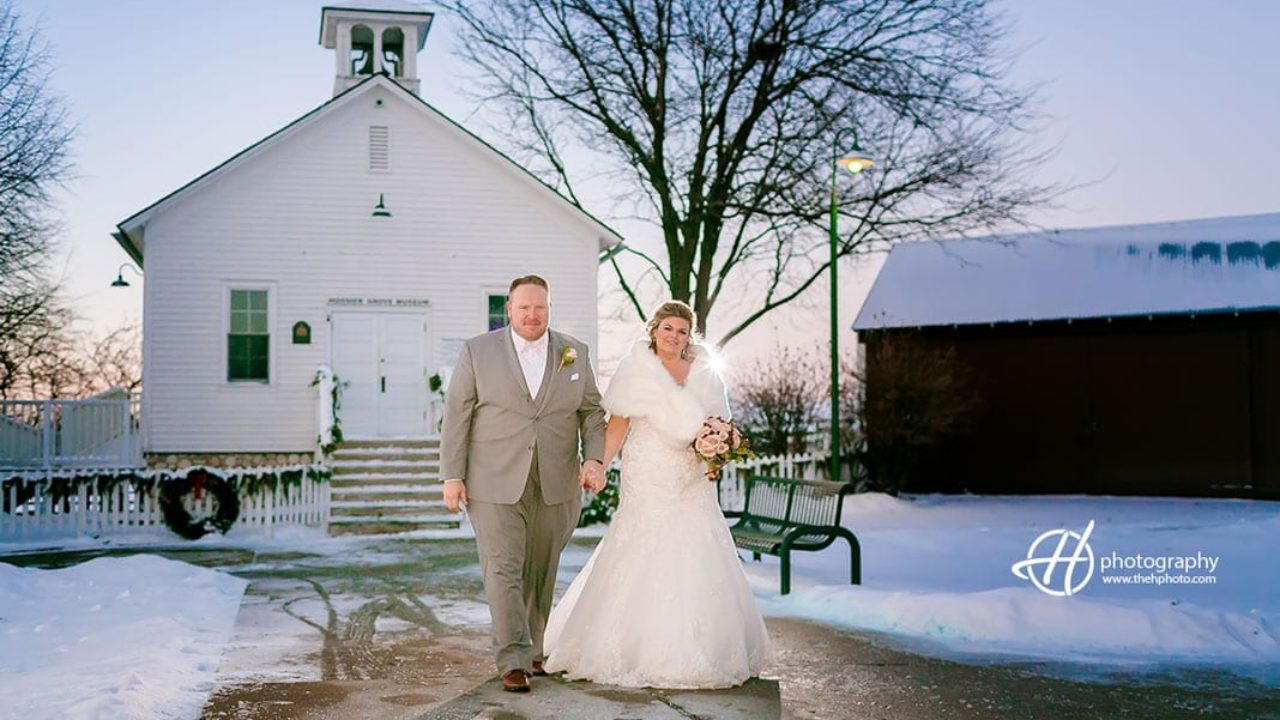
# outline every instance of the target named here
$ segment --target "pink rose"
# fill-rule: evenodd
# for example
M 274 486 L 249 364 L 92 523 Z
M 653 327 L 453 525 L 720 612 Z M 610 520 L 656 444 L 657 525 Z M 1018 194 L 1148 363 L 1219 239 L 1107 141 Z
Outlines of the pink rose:
M 695 442 L 695 450 L 701 455 L 705 457 L 710 457 L 715 455 L 720 444 L 718 440 L 713 436 L 700 436 Z

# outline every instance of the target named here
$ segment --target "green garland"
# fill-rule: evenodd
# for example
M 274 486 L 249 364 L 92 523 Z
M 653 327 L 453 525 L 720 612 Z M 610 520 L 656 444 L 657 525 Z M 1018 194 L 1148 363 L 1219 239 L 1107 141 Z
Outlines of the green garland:
M 337 375 L 332 375 L 333 384 L 330 393 L 331 397 L 332 421 L 330 428 L 330 443 L 322 443 L 322 436 L 318 435 L 316 440 L 323 457 L 330 457 L 339 444 L 344 440 L 338 411 L 341 407 L 341 397 L 342 389 L 350 383 L 341 381 Z M 318 370 L 308 387 L 317 387 L 321 381 L 321 374 Z
M 429 377 L 427 381 L 429 392 L 437 396 L 442 408 L 446 396 L 443 379 L 440 373 L 438 372 Z M 436 419 L 436 431 L 441 433 L 443 422 L 443 412 L 440 417 Z
M 607 524 L 618 507 L 620 475 L 618 468 L 609 468 L 606 473 L 606 484 L 582 509 L 578 523 L 578 527 L 584 527 L 595 524 Z
M 328 481 L 332 472 L 323 464 L 283 468 L 251 468 L 243 471 L 200 467 L 174 470 L 96 472 L 78 473 L 48 477 L 41 476 L 13 475 L 0 481 L 0 510 L 10 514 L 17 509 L 10 507 L 10 491 L 16 489 L 17 506 L 20 507 L 35 497 L 37 485 L 44 485 L 44 494 L 52 505 L 62 504 L 64 511 L 69 511 L 71 498 L 76 497 L 83 486 L 92 494 L 107 496 L 122 484 L 127 484 L 138 495 L 151 494 L 176 481 L 186 482 L 190 472 L 195 469 L 204 470 L 209 479 L 234 489 L 237 498 L 256 497 L 263 493 L 279 491 L 287 500 L 294 488 L 300 488 L 304 478 L 317 482 Z M 170 517 L 165 513 L 166 524 L 170 525 Z

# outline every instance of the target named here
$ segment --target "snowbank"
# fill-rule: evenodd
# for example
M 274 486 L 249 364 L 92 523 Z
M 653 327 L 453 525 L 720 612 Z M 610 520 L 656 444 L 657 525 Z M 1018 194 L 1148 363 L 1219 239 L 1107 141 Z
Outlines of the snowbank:
M 116 558 L 100 558 L 60 570 L 27 569 L 0 563 L 0 694 L 6 716 L 34 720 L 41 718 L 109 720 L 115 718 L 196 718 L 213 687 L 222 648 L 232 630 L 246 581 L 224 573 L 149 555 Z
M 872 494 L 848 497 L 843 521 L 863 543 L 863 585 L 848 585 L 848 549 L 842 540 L 821 553 L 793 553 L 793 593 L 779 597 L 777 558 L 744 565 L 766 614 L 802 617 L 845 627 L 883 632 L 919 641 L 945 655 L 1012 655 L 1079 662 L 1220 664 L 1249 667 L 1250 674 L 1280 675 L 1280 569 L 1271 552 L 1280 542 L 1280 503 L 1257 501 L 1090 497 L 1023 497 L 925 496 L 906 499 Z M 1075 594 L 1063 597 L 1047 594 L 1012 572 L 1013 563 L 1026 559 L 1033 540 L 1057 528 L 1082 533 L 1091 520 L 1095 525 L 1088 541 L 1097 561 L 1092 579 Z M 1203 584 L 1122 583 L 1116 577 L 1159 574 L 1151 570 L 1102 569 L 1103 557 L 1192 557 L 1198 554 L 1218 559 L 1212 573 L 1205 567 L 1193 573 L 1212 577 Z

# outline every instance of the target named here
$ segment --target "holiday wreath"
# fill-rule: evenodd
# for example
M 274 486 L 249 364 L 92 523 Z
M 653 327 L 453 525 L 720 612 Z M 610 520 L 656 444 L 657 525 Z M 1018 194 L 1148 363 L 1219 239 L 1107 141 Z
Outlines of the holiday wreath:
M 202 469 L 194 469 L 184 477 L 174 478 L 160 485 L 159 504 L 166 525 L 176 533 L 187 539 L 198 539 L 213 529 L 224 535 L 239 517 L 240 503 L 235 485 Z M 184 499 L 189 493 L 196 502 L 202 500 L 204 491 L 210 493 L 215 501 L 215 508 L 211 516 L 194 518 L 187 509 Z

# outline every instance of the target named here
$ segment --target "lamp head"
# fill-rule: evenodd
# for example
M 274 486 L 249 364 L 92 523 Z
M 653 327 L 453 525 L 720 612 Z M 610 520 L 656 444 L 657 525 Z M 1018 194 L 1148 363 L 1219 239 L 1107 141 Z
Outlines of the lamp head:
M 854 150 L 837 159 L 836 162 L 837 166 L 846 170 L 851 174 L 857 174 L 865 170 L 872 168 L 875 164 L 875 160 L 855 146 Z
M 117 272 L 117 277 L 110 285 L 110 287 L 130 287 L 130 283 L 124 280 L 123 275 L 123 270 L 128 267 L 141 276 L 141 271 L 131 263 L 125 262 L 120 265 Z

